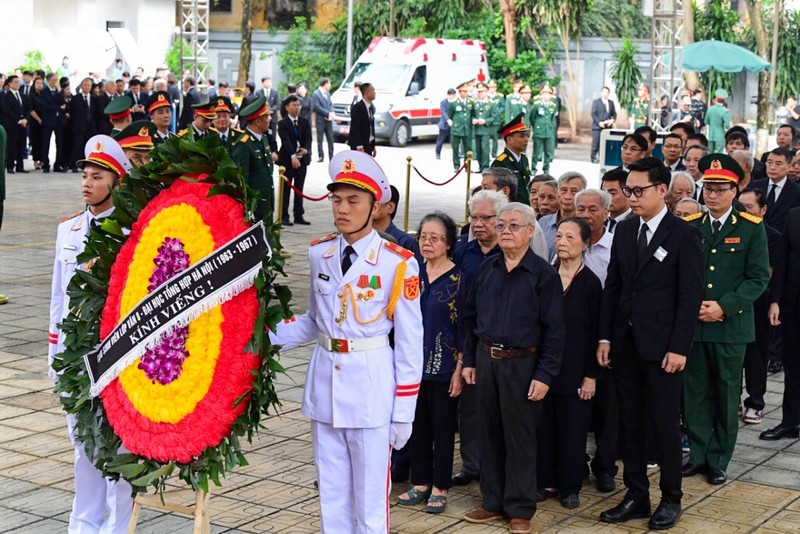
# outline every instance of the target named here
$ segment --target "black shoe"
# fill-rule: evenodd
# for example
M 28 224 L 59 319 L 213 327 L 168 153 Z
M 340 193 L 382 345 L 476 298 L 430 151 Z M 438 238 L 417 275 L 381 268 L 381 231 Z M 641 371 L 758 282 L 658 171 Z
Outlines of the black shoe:
M 54 172 L 59 173 L 65 173 L 66 171 L 67 170 L 61 167 L 54 167 L 53 170 Z
M 783 369 L 782 362 L 775 362 L 771 361 L 768 366 L 768 373 L 771 374 L 775 374 L 781 372 Z
M 561 498 L 561 506 L 567 509 L 577 509 L 580 505 L 580 500 L 578 494 L 572 494 Z
M 320 162 L 324 162 L 324 157 L 319 157 L 317 161 L 318 163 Z
M 669 503 L 662 501 L 655 512 L 650 519 L 649 524 L 649 528 L 653 530 L 664 530 L 675 526 L 682 513 L 680 503 Z
M 718 485 L 722 484 L 727 481 L 727 475 L 725 471 L 721 469 L 717 468 L 710 468 L 707 475 L 708 483 L 714 485 Z
M 294 224 L 287 218 L 283 218 L 281 224 L 283 226 L 293 226 Z
M 461 471 L 452 477 L 453 485 L 458 486 L 463 486 L 467 485 L 474 480 L 478 480 L 480 476 Z
M 16 169 L 16 172 L 21 173 L 29 173 L 30 171 L 23 169 Z
M 15 170 L 13 169 L 7 169 L 6 173 L 9 174 L 15 174 Z
M 785 426 L 783 424 L 761 433 L 759 437 L 762 440 L 773 441 L 785 438 L 796 438 L 800 437 L 800 426 Z
M 50 173 L 50 168 L 43 168 L 42 171 L 44 173 Z
M 613 492 L 616 488 L 615 480 L 614 477 L 608 474 L 604 474 L 597 477 L 596 484 L 597 490 L 602 493 L 606 493 Z
M 545 488 L 537 491 L 536 498 L 537 502 L 542 502 L 548 499 L 549 497 L 558 495 L 558 492 L 551 491 Z
M 697 474 L 702 474 L 707 473 L 709 469 L 707 465 L 698 465 L 690 462 L 686 464 L 682 467 L 682 477 L 689 477 L 693 476 Z
M 591 162 L 594 163 L 599 163 L 599 160 L 596 158 L 591 158 Z
M 311 225 L 311 223 L 306 220 L 302 217 L 295 217 L 294 220 L 294 224 L 305 225 Z
M 441 156 L 437 154 L 436 157 L 437 160 L 440 160 L 441 158 Z
M 607 523 L 619 523 L 634 519 L 646 518 L 650 516 L 651 510 L 651 505 L 649 500 L 643 501 L 638 501 L 626 498 L 618 505 L 600 514 L 600 521 Z
M 80 172 L 78 168 L 73 168 L 72 171 L 72 173 L 78 173 Z

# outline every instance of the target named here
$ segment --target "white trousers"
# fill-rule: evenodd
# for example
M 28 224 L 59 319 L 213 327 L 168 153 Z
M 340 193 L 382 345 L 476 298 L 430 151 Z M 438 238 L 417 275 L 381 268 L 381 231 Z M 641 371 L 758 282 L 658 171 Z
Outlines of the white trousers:
M 68 530 L 69 534 L 126 534 L 133 507 L 132 489 L 129 483 L 122 479 L 118 482 L 105 478 L 85 454 L 84 445 L 74 440 L 75 415 L 67 414 L 67 421 L 69 433 L 75 452 L 74 474 L 75 480 L 75 494 Z
M 389 526 L 389 495 L 391 488 L 390 468 L 391 448 L 389 444 L 390 424 L 374 428 L 335 428 L 331 425 L 311 420 L 312 442 L 320 495 L 322 534 L 387 534 Z

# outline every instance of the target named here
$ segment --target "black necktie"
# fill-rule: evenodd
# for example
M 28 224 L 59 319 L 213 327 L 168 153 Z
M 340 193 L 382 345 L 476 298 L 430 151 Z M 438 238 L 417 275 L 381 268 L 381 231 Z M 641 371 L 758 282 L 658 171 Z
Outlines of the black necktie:
M 637 242 L 637 248 L 639 256 L 641 257 L 644 255 L 648 245 L 647 236 L 648 227 L 646 223 L 641 226 L 638 237 Z
M 721 228 L 722 224 L 719 220 L 714 220 L 712 223 L 712 236 L 716 238 Z
M 19 92 L 16 92 L 15 95 L 17 100 L 20 107 L 21 110 L 22 108 L 22 101 Z
M 613 233 L 615 227 L 617 223 L 616 219 L 612 218 L 609 218 L 608 223 L 608 229 L 609 233 Z
M 778 185 L 774 183 L 773 183 L 767 196 L 767 207 L 770 208 L 775 204 L 776 200 L 777 187 Z
M 352 246 L 348 245 L 344 250 L 344 255 L 341 266 L 342 268 L 342 274 L 346 274 L 349 269 L 352 265 L 351 255 L 356 252 Z

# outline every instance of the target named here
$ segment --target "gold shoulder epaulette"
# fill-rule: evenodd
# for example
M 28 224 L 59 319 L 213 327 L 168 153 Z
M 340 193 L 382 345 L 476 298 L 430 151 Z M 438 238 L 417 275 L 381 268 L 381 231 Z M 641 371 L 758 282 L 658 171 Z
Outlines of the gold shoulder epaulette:
M 310 243 L 310 246 L 314 246 L 318 244 L 330 241 L 336 238 L 338 234 L 334 233 L 333 233 L 326 236 L 316 239 Z
M 183 137 L 188 134 L 188 128 L 187 128 L 178 132 L 177 135 L 179 137 Z
M 244 130 L 236 128 L 232 128 L 233 131 L 239 134 L 243 134 L 244 132 Z
M 84 210 L 81 210 L 60 219 L 59 222 L 64 222 L 69 220 L 83 213 Z
M 690 222 L 695 220 L 705 215 L 701 212 L 699 212 L 694 214 L 688 215 L 683 217 L 683 220 Z
M 498 161 L 504 161 L 509 156 L 505 153 L 501 153 L 496 159 Z
M 739 214 L 742 218 L 751 222 L 755 224 L 759 224 L 764 220 L 760 217 L 751 214 L 746 212 L 739 212 Z
M 218 131 L 215 127 L 211 126 L 209 128 L 210 133 L 211 132 L 218 133 Z
M 414 256 L 413 252 L 398 245 L 387 241 L 384 244 L 385 248 L 396 254 L 400 256 L 406 261 Z
M 238 140 L 241 142 L 247 142 L 250 138 L 249 134 L 245 134 Z

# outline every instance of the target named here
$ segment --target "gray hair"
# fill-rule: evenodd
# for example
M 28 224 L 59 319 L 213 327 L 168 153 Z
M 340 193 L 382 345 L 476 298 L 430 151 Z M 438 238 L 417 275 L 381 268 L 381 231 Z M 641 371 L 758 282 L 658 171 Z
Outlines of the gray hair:
M 605 210 L 609 210 L 611 205 L 612 200 L 610 194 L 604 191 L 596 189 L 584 189 L 576 194 L 575 199 L 575 206 L 577 207 L 580 199 L 585 196 L 589 196 L 591 195 L 599 197 L 603 206 Z
M 168 85 L 167 80 L 166 80 L 162 78 L 156 78 L 154 81 L 154 90 L 166 90 L 166 89 Z
M 474 194 L 469 201 L 469 208 L 471 213 L 474 209 L 475 203 L 482 202 L 492 202 L 494 211 L 498 211 L 509 202 L 507 198 L 501 191 L 481 190 Z
M 498 219 L 503 213 L 510 212 L 517 212 L 523 215 L 524 221 L 528 226 L 536 226 L 536 215 L 533 209 L 528 205 L 518 202 L 512 202 L 503 206 L 498 210 L 497 215 Z
M 699 210 L 697 211 L 702 211 L 702 207 L 700 203 L 696 200 L 693 198 L 683 198 L 676 203 L 676 208 L 678 207 L 677 206 L 683 203 L 692 203 Z
M 573 179 L 579 179 L 582 183 L 582 190 L 587 188 L 588 184 L 587 180 L 584 175 L 578 172 L 574 171 L 570 171 L 561 175 L 558 180 L 558 185 L 559 187 L 565 183 Z
M 553 188 L 557 193 L 558 191 L 558 182 L 555 180 L 549 180 L 542 182 L 540 187 L 543 186 L 549 186 Z
M 688 172 L 684 171 L 676 171 L 678 172 L 673 172 L 671 178 L 668 190 L 670 193 L 677 178 L 683 178 L 687 180 L 690 184 L 691 192 L 691 196 L 694 197 L 696 189 L 696 184 L 693 177 Z
M 518 181 L 515 174 L 509 169 L 498 167 L 491 168 L 491 167 L 483 171 L 483 176 L 491 176 L 494 178 L 494 182 L 498 190 L 502 190 L 505 186 L 509 188 L 509 198 L 515 198 L 517 193 L 518 185 Z
M 753 169 L 754 161 L 754 154 L 749 150 L 734 150 L 731 156 L 738 155 L 744 158 L 748 165 L 750 171 L 754 170 Z

